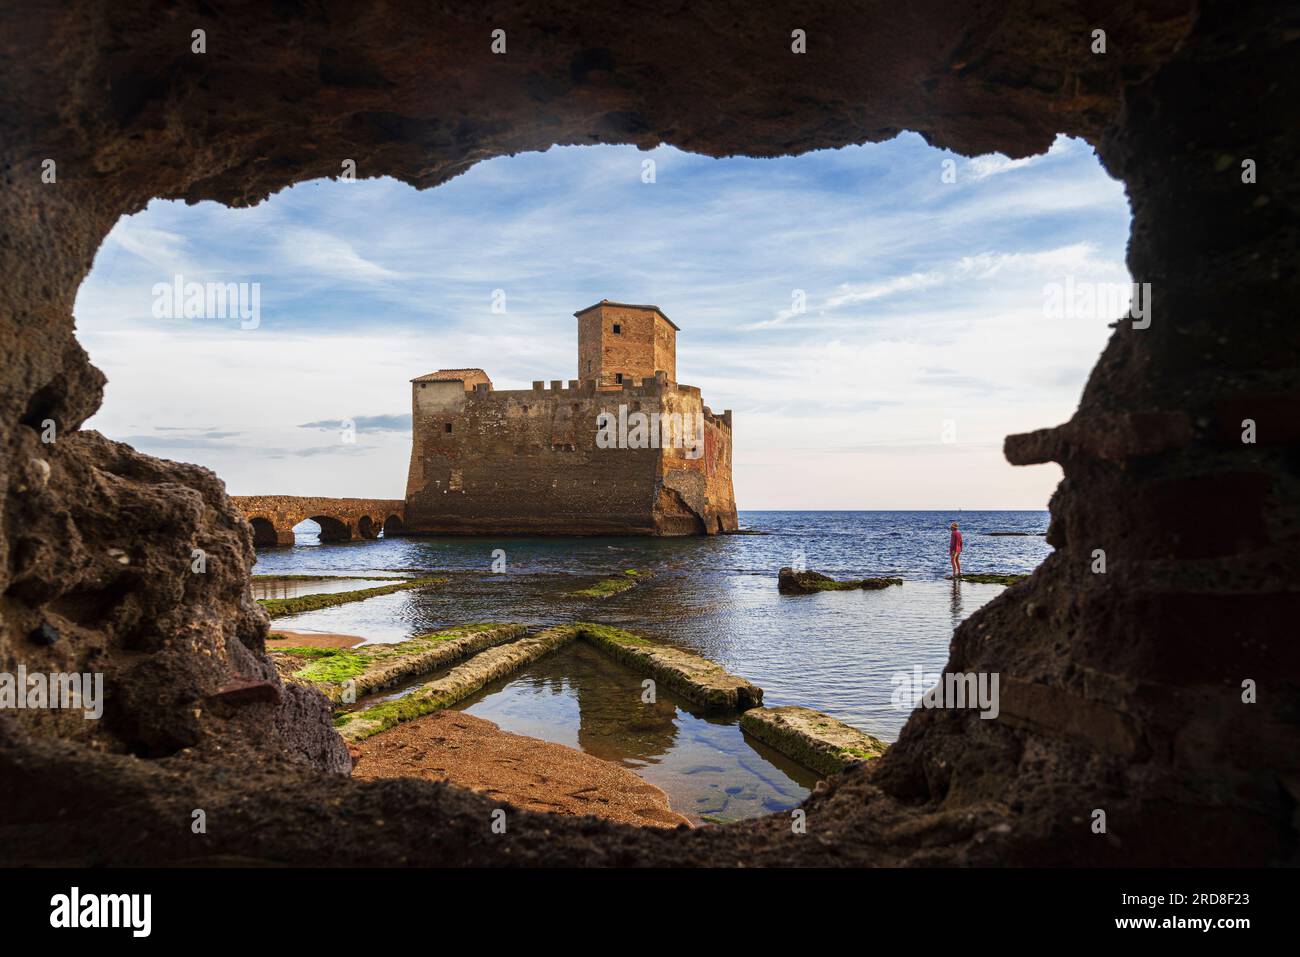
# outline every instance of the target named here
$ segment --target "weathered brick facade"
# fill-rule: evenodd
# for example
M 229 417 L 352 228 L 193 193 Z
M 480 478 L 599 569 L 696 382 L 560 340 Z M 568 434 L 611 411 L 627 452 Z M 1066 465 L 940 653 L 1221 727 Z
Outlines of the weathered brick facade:
M 579 339 L 579 380 L 595 379 L 603 386 L 616 386 L 630 378 L 651 379 L 659 372 L 664 372 L 671 383 L 676 381 L 675 354 L 677 326 L 654 306 L 635 306 L 603 301 L 576 313 Z
M 295 543 L 294 526 L 309 519 L 320 524 L 320 541 L 342 541 L 377 538 L 381 530 L 387 535 L 401 534 L 403 502 L 399 500 L 270 495 L 266 496 L 231 496 L 232 501 L 253 527 L 255 546 L 291 545 Z
M 485 373 L 477 369 L 443 370 L 412 380 L 413 442 L 405 509 L 406 534 L 581 534 L 690 535 L 734 531 L 737 521 L 731 475 L 731 412 L 715 415 L 703 404 L 699 388 L 675 383 L 675 325 L 655 306 L 632 306 L 604 301 L 575 314 L 579 324 L 579 380 L 534 382 L 531 390 L 495 391 Z M 608 414 L 607 436 L 630 423 L 623 447 L 601 447 L 601 413 Z M 634 431 L 638 412 L 659 427 L 639 435 Z

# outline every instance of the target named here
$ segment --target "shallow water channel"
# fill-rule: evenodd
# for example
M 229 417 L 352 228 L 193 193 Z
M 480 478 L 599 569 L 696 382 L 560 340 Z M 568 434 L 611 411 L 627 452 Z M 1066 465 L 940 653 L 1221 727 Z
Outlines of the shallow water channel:
M 540 626 L 583 619 L 622 627 L 704 656 L 763 687 L 765 705 L 797 704 L 817 709 L 886 741 L 894 741 L 915 701 L 899 701 L 900 678 L 942 671 L 954 627 L 1003 590 L 1002 586 L 944 582 L 947 515 L 935 513 L 744 513 L 741 523 L 764 527 L 768 534 L 697 539 L 396 539 L 259 550 L 257 573 L 367 576 L 362 580 L 258 582 L 257 597 L 283 597 L 392 584 L 383 579 L 433 570 L 447 582 L 276 619 L 272 630 L 354 635 L 368 642 L 394 642 L 447 627 L 474 622 L 516 622 Z M 489 686 L 456 707 L 509 731 L 574 747 L 629 768 L 667 793 L 674 809 L 696 820 L 727 820 L 789 809 L 803 798 L 818 777 L 741 732 L 737 716 L 703 716 L 660 687 L 655 704 L 641 702 L 644 678 L 578 641 Z M 1041 538 L 1046 512 L 1002 512 L 965 515 L 967 571 L 1030 571 L 1051 551 Z M 839 578 L 897 574 L 905 584 L 881 590 L 782 596 L 776 590 L 776 571 L 793 556 Z M 629 567 L 649 572 L 633 589 L 606 599 L 574 598 L 571 593 Z M 505 574 L 490 572 L 492 550 L 501 546 L 510 558 Z

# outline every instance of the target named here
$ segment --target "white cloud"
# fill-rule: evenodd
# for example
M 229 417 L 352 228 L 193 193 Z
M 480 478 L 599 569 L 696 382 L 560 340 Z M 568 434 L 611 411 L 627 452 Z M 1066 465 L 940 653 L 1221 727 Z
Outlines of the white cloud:
M 1012 159 L 1000 153 L 993 153 L 971 158 L 966 162 L 966 170 L 968 177 L 974 180 L 980 180 L 1033 165 L 1048 157 L 1060 156 L 1069 152 L 1071 148 L 1071 141 L 1063 136 L 1058 136 L 1046 152 L 1017 159 Z
M 281 268 L 290 273 L 295 270 L 304 270 L 313 275 L 339 281 L 350 281 L 366 283 L 385 282 L 401 279 L 401 274 L 362 257 L 351 243 L 341 237 L 319 229 L 300 227 L 287 227 L 279 231 L 280 243 Z
M 1043 285 L 1063 278 L 1125 281 L 1126 208 L 1122 187 L 1106 175 L 1089 149 L 1062 139 L 1045 155 L 1021 161 L 985 157 L 954 185 L 938 182 L 941 154 L 910 134 L 885 144 L 776 160 L 713 160 L 663 148 L 648 154 L 625 147 L 568 148 L 489 161 L 436 190 L 419 193 L 391 180 L 302 184 L 248 211 L 160 202 L 117 225 L 78 296 L 75 310 L 82 341 L 109 378 L 105 404 L 91 425 L 169 456 L 214 467 L 234 492 L 401 496 L 410 440 L 392 429 L 362 430 L 354 447 L 304 425 L 351 418 L 387 420 L 410 409 L 409 379 L 439 367 L 481 366 L 501 389 L 576 375 L 576 309 L 604 297 L 657 303 L 679 323 L 678 377 L 702 388 L 709 406 L 736 412 L 735 477 L 740 507 L 983 507 L 1045 504 L 1057 471 L 1012 469 L 1001 459 L 1002 436 L 1067 419 L 1109 331 L 1105 321 L 1044 319 Z M 149 287 L 173 274 L 229 274 L 263 281 L 263 326 L 255 331 L 213 322 L 154 320 L 149 313 Z M 939 445 L 941 422 L 956 418 L 958 447 Z M 649 155 L 657 161 L 657 183 L 640 182 L 640 162 Z M 496 287 L 508 294 L 505 314 L 489 310 Z M 806 290 L 807 312 L 791 311 L 793 289 Z

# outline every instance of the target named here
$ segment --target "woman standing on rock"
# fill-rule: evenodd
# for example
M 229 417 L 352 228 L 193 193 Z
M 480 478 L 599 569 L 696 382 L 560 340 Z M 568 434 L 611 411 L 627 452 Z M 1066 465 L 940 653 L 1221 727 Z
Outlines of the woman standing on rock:
M 955 521 L 950 524 L 951 531 L 950 542 L 950 560 L 953 571 L 952 577 L 954 581 L 960 580 L 961 570 L 960 555 L 962 548 L 962 536 Z

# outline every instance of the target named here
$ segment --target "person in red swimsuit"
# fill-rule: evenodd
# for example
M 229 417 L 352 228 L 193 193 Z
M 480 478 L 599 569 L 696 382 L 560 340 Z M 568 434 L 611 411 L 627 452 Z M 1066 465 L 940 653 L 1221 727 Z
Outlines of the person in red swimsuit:
M 962 537 L 956 522 L 952 522 L 950 526 L 951 530 L 950 545 L 950 559 L 953 571 L 953 577 L 954 581 L 959 579 L 961 575 L 961 570 L 960 555 L 962 548 Z

